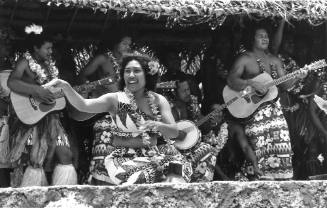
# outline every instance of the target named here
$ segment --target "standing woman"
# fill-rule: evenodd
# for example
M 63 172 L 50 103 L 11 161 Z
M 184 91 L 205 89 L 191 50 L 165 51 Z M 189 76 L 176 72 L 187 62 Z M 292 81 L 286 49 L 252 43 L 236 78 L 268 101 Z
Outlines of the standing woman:
M 168 140 L 178 136 L 178 130 L 171 112 L 170 105 L 163 96 L 153 92 L 157 81 L 158 75 L 159 64 L 146 56 L 129 54 L 123 57 L 122 63 L 120 87 L 122 91 L 114 93 L 108 93 L 98 98 L 92 99 L 84 99 L 77 93 L 72 88 L 68 83 L 62 80 L 56 80 L 48 84 L 57 87 L 61 87 L 70 103 L 79 110 L 84 112 L 95 113 L 109 112 L 115 121 L 112 124 L 111 130 L 102 134 L 103 139 L 110 139 L 110 147 L 107 147 L 108 155 L 105 159 L 104 163 L 111 181 L 109 183 L 118 185 L 118 184 L 149 183 L 159 182 L 163 180 L 163 175 L 168 176 L 167 181 L 189 181 L 192 171 L 190 164 L 186 162 L 180 153 L 170 144 L 158 147 L 157 140 L 162 136 Z M 173 171 L 175 174 L 167 172 L 172 169 L 170 163 L 178 163 L 173 167 L 180 167 L 179 171 Z

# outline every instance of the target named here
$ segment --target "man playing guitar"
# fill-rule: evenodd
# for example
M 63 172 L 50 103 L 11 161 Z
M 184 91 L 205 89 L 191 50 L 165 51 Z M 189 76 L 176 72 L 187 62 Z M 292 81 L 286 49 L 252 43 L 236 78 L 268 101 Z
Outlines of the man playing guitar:
M 216 165 L 216 157 L 228 138 L 227 123 L 221 124 L 223 116 L 221 111 L 213 117 L 209 118 L 209 122 L 204 122 L 200 129 L 206 134 L 202 137 L 200 131 L 199 132 L 196 144 L 192 148 L 185 150 L 181 150 L 181 153 L 192 162 L 193 173 L 192 178 L 192 182 L 205 182 L 212 181 L 215 172 L 223 179 L 228 180 L 228 178 L 222 171 L 218 165 Z M 176 83 L 176 98 L 173 102 L 172 112 L 174 117 L 177 122 L 183 120 L 199 121 L 203 116 L 200 111 L 200 107 L 195 96 L 191 95 L 190 88 L 186 77 L 181 77 Z M 180 130 L 181 137 L 183 137 L 183 130 Z M 221 140 L 217 141 L 219 137 Z
M 284 180 L 291 179 L 293 175 L 291 156 L 292 152 L 287 124 L 281 110 L 279 101 L 273 101 L 268 103 L 252 115 L 252 119 L 245 127 L 245 132 L 250 139 L 250 143 L 253 144 L 259 167 L 263 173 L 263 178 Z M 241 55 L 235 62 L 231 70 L 227 80 L 228 86 L 234 90 L 241 91 L 249 86 L 261 95 L 265 95 L 269 89 L 266 88 L 264 84 L 251 79 L 262 73 L 268 73 L 274 78 L 283 76 L 285 74 L 283 70 L 281 61 L 279 59 L 268 52 L 269 40 L 267 30 L 262 27 L 257 27 L 252 32 L 249 38 L 248 51 Z M 286 89 L 291 88 L 296 80 L 294 79 L 279 85 Z M 301 71 L 297 78 L 302 78 L 306 76 L 306 71 Z
M 52 178 L 52 185 L 60 185 L 77 184 L 77 176 L 73 162 L 73 154 L 71 149 L 73 146 L 68 139 L 68 135 L 63 128 L 58 113 L 51 113 L 34 125 L 25 125 L 14 115 L 10 124 L 11 130 L 10 138 L 13 144 L 10 155 L 10 161 L 18 166 L 16 168 L 23 170 L 26 167 L 23 177 L 13 177 L 23 181 L 15 183 L 21 186 L 40 186 L 49 185 L 45 175 L 45 171 L 49 173 L 53 171 L 52 167 L 54 156 L 56 156 L 58 162 L 55 169 Z M 51 59 L 53 45 L 51 39 L 45 35 L 39 33 L 42 28 L 34 25 L 28 35 L 26 42 L 28 45 L 28 50 L 18 62 L 14 70 L 11 74 L 8 80 L 8 87 L 13 91 L 17 93 L 29 96 L 31 100 L 34 99 L 41 101 L 46 104 L 50 105 L 55 103 L 55 95 L 48 89 L 43 88 L 42 85 L 53 79 L 58 77 L 58 71 Z

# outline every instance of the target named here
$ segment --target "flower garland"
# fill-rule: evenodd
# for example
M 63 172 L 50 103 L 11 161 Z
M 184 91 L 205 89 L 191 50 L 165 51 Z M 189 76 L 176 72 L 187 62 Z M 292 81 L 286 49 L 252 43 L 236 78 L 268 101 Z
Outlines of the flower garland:
M 40 64 L 39 65 L 36 61 L 31 55 L 29 52 L 25 52 L 27 53 L 24 53 L 24 57 L 28 62 L 30 70 L 36 75 L 35 80 L 38 84 L 43 84 L 47 81 L 49 81 L 55 78 L 57 78 L 59 73 L 57 67 L 56 67 L 54 62 L 52 61 L 48 62 L 47 60 L 45 63 L 47 65 L 47 69 L 43 68 Z
M 146 98 L 155 121 L 161 121 L 161 116 L 159 113 L 158 106 L 154 103 L 155 97 L 152 91 L 146 91 Z M 135 98 L 133 94 L 126 88 L 125 87 L 124 91 L 129 99 L 130 101 L 131 109 L 136 112 L 135 113 L 131 114 L 137 119 L 137 123 L 142 124 L 142 115 L 141 115 L 135 111 L 137 110 L 137 106 Z M 148 145 L 150 144 L 150 137 L 148 133 L 147 132 L 143 132 L 139 135 L 141 135 L 145 144 Z

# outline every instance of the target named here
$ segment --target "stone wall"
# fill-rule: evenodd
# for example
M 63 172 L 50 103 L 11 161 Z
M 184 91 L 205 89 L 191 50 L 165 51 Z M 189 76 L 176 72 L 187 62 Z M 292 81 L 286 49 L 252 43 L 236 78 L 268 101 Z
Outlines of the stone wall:
M 174 207 L 192 207 L 196 208 L 207 207 L 231 207 L 240 208 L 247 207 L 256 208 L 261 207 L 265 208 L 274 207 L 282 208 L 287 207 L 327 207 L 327 181 L 309 181 L 267 182 L 261 181 L 259 182 L 220 182 L 206 183 L 184 184 L 164 184 L 121 186 L 114 187 L 76 186 L 48 187 L 39 187 L 14 189 L 10 188 L 6 189 L 1 189 L 0 196 L 0 207 L 54 207 L 85 208 L 94 207 L 98 208 L 103 207 Z

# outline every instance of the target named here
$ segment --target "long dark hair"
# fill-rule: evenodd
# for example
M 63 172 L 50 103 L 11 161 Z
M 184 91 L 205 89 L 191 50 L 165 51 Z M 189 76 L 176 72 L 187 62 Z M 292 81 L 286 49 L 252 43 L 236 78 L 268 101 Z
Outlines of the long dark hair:
M 149 65 L 148 65 L 150 61 L 154 61 L 149 57 L 150 56 L 138 54 L 132 53 L 134 54 L 127 54 L 123 56 L 120 72 L 120 81 L 119 85 L 121 90 L 123 90 L 125 86 L 124 73 L 126 65 L 131 61 L 134 60 L 140 63 L 145 75 L 145 89 L 148 90 L 154 91 L 155 90 L 158 79 L 158 76 L 159 72 L 155 73 L 157 74 L 152 75 L 148 72 L 150 72 Z

